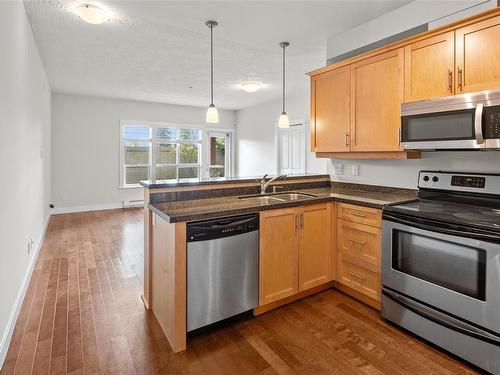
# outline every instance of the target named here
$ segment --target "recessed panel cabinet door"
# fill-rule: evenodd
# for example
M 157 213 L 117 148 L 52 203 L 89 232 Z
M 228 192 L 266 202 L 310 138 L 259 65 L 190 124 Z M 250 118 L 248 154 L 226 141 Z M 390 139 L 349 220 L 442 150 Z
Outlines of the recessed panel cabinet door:
M 464 27 L 456 30 L 455 34 L 456 44 L 456 76 L 457 93 L 494 89 L 500 88 L 500 17 L 499 16 Z
M 453 95 L 454 91 L 453 77 L 454 73 L 454 58 L 455 54 L 454 47 L 454 31 L 439 35 L 414 43 L 405 47 L 405 101 L 411 101 L 427 99 L 435 97 Z
M 301 209 L 300 218 L 299 257 L 299 292 L 325 283 L 331 280 L 332 275 L 331 268 L 332 247 L 331 224 L 331 203 L 325 203 L 305 206 Z
M 400 122 L 400 107 L 404 99 L 404 48 L 400 48 L 358 62 L 351 65 L 351 99 L 351 151 L 400 151 L 399 136 Z
M 298 293 L 298 241 L 299 217 L 295 212 L 294 208 L 282 209 L 266 211 L 260 214 L 260 252 L 259 269 L 260 273 L 259 278 L 259 305 L 261 306 Z
M 311 106 L 311 111 L 313 130 L 312 147 L 315 152 L 349 151 L 348 136 L 350 129 L 350 67 L 346 66 L 320 75 L 313 78 L 311 82 L 312 97 Z

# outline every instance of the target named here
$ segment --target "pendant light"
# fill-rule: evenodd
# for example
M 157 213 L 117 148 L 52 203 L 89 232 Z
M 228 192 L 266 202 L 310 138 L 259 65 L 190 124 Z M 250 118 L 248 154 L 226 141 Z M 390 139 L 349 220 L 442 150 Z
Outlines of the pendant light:
M 214 61 L 213 54 L 213 28 L 217 26 L 218 24 L 216 21 L 210 20 L 206 22 L 206 26 L 208 26 L 210 30 L 210 40 L 211 38 L 210 47 L 210 104 L 207 110 L 206 117 L 206 123 L 218 123 L 219 119 L 218 112 L 213 102 L 213 88 L 214 84 L 213 73 L 213 65 Z
M 282 106 L 282 112 L 279 118 L 278 123 L 278 127 L 281 128 L 289 128 L 289 121 L 288 116 L 285 110 L 285 98 L 286 94 L 285 91 L 286 69 L 285 71 L 286 66 L 285 65 L 286 61 L 285 48 L 289 46 L 289 42 L 280 42 L 279 44 L 283 51 L 283 55 L 282 76 L 282 101 L 283 99 Z

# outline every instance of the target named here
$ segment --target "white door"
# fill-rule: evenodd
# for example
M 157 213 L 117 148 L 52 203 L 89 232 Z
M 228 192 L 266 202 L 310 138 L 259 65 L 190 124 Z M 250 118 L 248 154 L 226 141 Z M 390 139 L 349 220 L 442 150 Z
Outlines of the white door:
M 205 167 L 207 177 L 231 177 L 230 160 L 230 149 L 231 133 L 226 132 L 207 131 L 207 143 L 205 159 L 206 160 Z
M 302 122 L 298 124 L 290 124 L 290 127 L 285 129 L 278 128 L 277 141 L 277 149 L 278 153 L 277 157 L 278 163 L 278 170 L 279 174 L 301 174 L 305 173 L 305 153 L 306 147 L 305 126 Z

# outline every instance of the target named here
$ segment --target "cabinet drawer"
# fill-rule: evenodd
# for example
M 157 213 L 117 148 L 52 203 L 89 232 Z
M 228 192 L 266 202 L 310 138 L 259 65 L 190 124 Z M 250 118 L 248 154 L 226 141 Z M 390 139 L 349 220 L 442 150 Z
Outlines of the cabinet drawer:
M 380 292 L 381 288 L 380 283 L 380 267 L 364 262 L 362 262 L 355 258 L 345 254 L 339 253 L 339 281 L 343 284 L 375 300 L 380 301 Z
M 377 266 L 380 266 L 381 234 L 381 229 L 376 228 L 339 219 L 338 222 L 338 247 L 340 252 L 354 257 Z
M 342 203 L 338 205 L 338 215 L 339 219 L 344 219 L 356 223 L 367 225 L 379 228 L 381 228 L 381 210 L 377 209 L 361 206 Z

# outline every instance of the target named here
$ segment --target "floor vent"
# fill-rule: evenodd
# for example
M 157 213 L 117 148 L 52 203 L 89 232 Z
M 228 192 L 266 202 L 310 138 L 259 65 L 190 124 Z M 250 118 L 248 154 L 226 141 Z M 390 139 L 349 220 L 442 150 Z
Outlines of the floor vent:
M 123 203 L 123 208 L 139 207 L 144 205 L 144 200 L 140 199 L 136 199 L 138 200 L 124 200 Z

